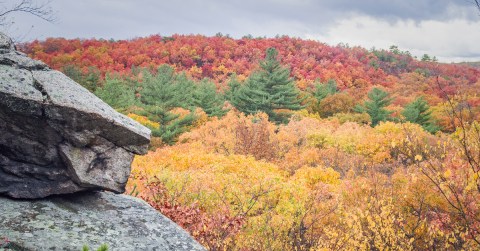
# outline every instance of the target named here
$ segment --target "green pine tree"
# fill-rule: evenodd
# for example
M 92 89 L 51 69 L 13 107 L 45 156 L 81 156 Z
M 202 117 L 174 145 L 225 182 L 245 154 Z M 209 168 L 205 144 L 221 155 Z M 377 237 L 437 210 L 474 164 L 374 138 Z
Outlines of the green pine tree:
M 279 112 L 277 110 L 299 110 L 304 107 L 300 104 L 303 100 L 299 98 L 299 90 L 295 87 L 293 79 L 291 78 L 289 69 L 281 65 L 277 58 L 279 52 L 274 48 L 269 48 L 266 52 L 266 58 L 260 62 L 260 70 L 253 73 L 242 87 L 238 89 L 231 101 L 234 106 L 241 111 L 247 114 L 252 114 L 258 112 L 264 112 L 268 114 L 270 119 L 277 123 L 286 123 L 291 113 Z
M 317 79 L 315 82 L 315 89 L 309 91 L 313 97 L 314 98 L 310 102 L 309 108 L 311 112 L 316 113 L 322 116 L 324 113 L 322 110 L 321 105 L 320 105 L 322 101 L 323 100 L 327 97 L 336 93 L 338 93 L 337 89 L 337 85 L 335 81 L 336 80 L 331 79 L 326 83 L 320 83 Z
M 246 114 L 254 114 L 262 111 L 266 112 L 268 108 L 268 98 L 269 94 L 264 90 L 263 86 L 252 80 L 259 74 L 257 73 L 253 73 L 243 86 L 237 89 L 237 90 L 233 95 L 231 102 L 237 109 Z
M 226 101 L 227 99 L 230 103 L 234 103 L 232 101 L 235 97 L 235 95 L 242 85 L 237 79 L 237 78 L 236 74 L 232 74 L 228 83 L 228 88 L 225 92 L 224 94 Z
M 195 91 L 193 94 L 193 102 L 194 106 L 202 108 L 209 117 L 215 116 L 220 117 L 224 115 L 228 111 L 223 109 L 224 99 L 222 95 L 217 92 L 216 87 L 214 83 L 210 81 L 205 79 L 200 82 L 197 86 Z
M 178 135 L 186 131 L 191 124 L 195 121 L 196 117 L 193 112 L 183 117 L 171 112 L 172 108 L 180 107 L 188 109 L 193 109 L 193 95 L 195 87 L 193 81 L 187 78 L 185 74 L 176 74 L 171 66 L 163 65 L 158 68 L 156 74 L 152 74 L 147 71 L 143 71 L 143 80 L 140 86 L 140 105 L 143 109 L 135 112 L 138 114 L 146 117 L 150 120 L 159 123 L 159 128 L 150 128 L 154 137 L 160 137 L 165 144 L 175 144 Z
M 416 123 L 422 126 L 425 130 L 429 132 L 434 133 L 440 129 L 432 120 L 430 108 L 427 102 L 423 97 L 419 97 L 412 102 L 407 104 L 402 114 L 405 118 L 405 120 L 412 123 Z
M 325 98 L 330 95 L 332 95 L 338 92 L 337 89 L 337 85 L 335 81 L 336 80 L 331 79 L 326 83 L 319 83 L 317 82 L 315 86 L 315 90 L 313 91 L 313 95 L 317 100 L 317 102 L 319 102 L 323 100 Z
M 149 127 L 150 131 L 151 129 L 152 136 L 161 138 L 163 143 L 167 144 L 172 145 L 176 142 L 178 136 L 183 133 L 187 131 L 188 127 L 195 121 L 196 117 L 193 112 L 182 118 L 178 115 L 164 109 L 164 108 L 157 106 L 144 106 L 142 110 L 135 112 L 139 115 L 146 116 L 150 120 L 159 123 L 159 128 Z
M 193 96 L 196 88 L 195 83 L 194 81 L 187 77 L 187 75 L 183 72 L 181 73 L 176 75 L 174 83 L 174 88 L 176 93 L 180 98 L 178 101 L 178 107 L 181 107 L 187 109 L 192 109 L 193 107 L 193 103 L 194 99 Z
M 87 72 L 83 73 L 79 68 L 73 65 L 68 65 L 62 68 L 63 73 L 69 77 L 73 80 L 81 85 L 93 93 L 96 91 L 100 82 L 100 72 L 97 68 L 93 67 L 89 67 Z
M 392 100 L 387 92 L 378 88 L 373 88 L 367 95 L 369 99 L 368 101 L 365 101 L 363 106 L 357 106 L 354 110 L 361 113 L 366 112 L 370 116 L 371 120 L 371 126 L 374 127 L 380 123 L 380 122 L 389 120 L 392 113 L 384 108 L 390 104 Z
M 176 75 L 173 68 L 168 65 L 161 65 L 155 75 L 147 71 L 143 71 L 143 80 L 140 86 L 140 100 L 143 105 L 150 105 L 159 106 L 165 109 L 169 110 L 175 107 L 181 107 L 188 108 L 191 106 L 192 96 L 194 85 L 193 81 L 188 80 L 185 76 L 181 75 L 180 76 Z
M 119 78 L 109 78 L 108 75 L 102 88 L 96 88 L 95 95 L 114 108 L 123 113 L 126 109 L 135 104 L 135 94 L 134 89 L 127 85 L 125 81 Z

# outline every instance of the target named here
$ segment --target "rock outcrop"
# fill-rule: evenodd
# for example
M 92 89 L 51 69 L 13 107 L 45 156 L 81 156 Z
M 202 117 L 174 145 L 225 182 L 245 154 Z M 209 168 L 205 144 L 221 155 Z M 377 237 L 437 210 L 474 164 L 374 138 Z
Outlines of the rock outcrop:
M 72 195 L 55 196 L 46 200 L 14 200 L 0 197 L 0 243 L 5 237 L 10 241 L 7 245 L 18 250 L 80 250 L 84 244 L 95 250 L 102 244 L 107 244 L 110 250 L 204 250 L 204 248 L 197 243 L 181 228 L 140 199 L 124 195 L 117 195 L 107 192 L 99 192 L 97 193 L 80 193 Z
M 24 54 L 17 51 L 9 38 L 0 33 L 0 250 L 81 250 L 85 244 L 94 250 L 104 243 L 111 250 L 205 250 L 188 233 L 143 201 L 130 196 L 90 190 L 107 190 L 117 193 L 123 193 L 130 173 L 130 166 L 135 154 L 146 154 L 150 138 L 150 130 L 120 114 L 82 87 L 61 73 L 50 69 L 43 63 L 29 58 Z
M 116 111 L 88 91 L 60 72 L 48 68 L 44 63 L 29 58 L 23 53 L 16 51 L 12 41 L 6 36 L 0 33 L 0 193 L 16 198 L 40 198 L 55 194 L 63 194 L 89 190 L 107 190 L 119 193 L 123 193 L 130 171 L 130 167 L 134 154 L 145 154 L 150 140 L 150 130 Z

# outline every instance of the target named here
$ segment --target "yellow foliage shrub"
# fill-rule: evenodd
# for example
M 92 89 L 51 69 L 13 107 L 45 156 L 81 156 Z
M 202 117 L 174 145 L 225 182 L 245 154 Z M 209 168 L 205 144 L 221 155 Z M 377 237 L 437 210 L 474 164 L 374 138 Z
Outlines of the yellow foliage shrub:
M 473 161 L 468 161 L 465 149 L 470 153 L 478 153 L 480 138 L 475 126 L 451 135 L 431 135 L 416 124 L 385 122 L 373 128 L 365 124 L 333 119 L 320 119 L 305 112 L 298 112 L 288 124 L 278 126 L 269 122 L 266 114 L 246 116 L 233 110 L 221 118 L 204 118 L 198 127 L 182 135 L 177 145 L 160 148 L 144 156 L 136 157 L 133 163 L 132 176 L 128 184 L 128 191 L 134 190 L 143 196 L 156 196 L 144 192 L 153 181 L 161 184 L 173 204 L 196 209 L 201 228 L 207 228 L 203 221 L 210 222 L 210 226 L 217 226 L 215 233 L 208 238 L 208 230 L 188 229 L 195 236 L 204 236 L 198 240 L 213 250 L 463 250 L 475 250 L 479 248 L 480 218 L 480 167 L 476 166 L 478 155 L 472 155 Z M 145 118 L 132 116 L 137 120 L 148 123 Z M 462 142 L 468 142 L 467 148 L 462 148 Z M 234 230 L 227 231 L 229 225 Z M 206 241 L 214 239 L 214 244 Z
M 149 120 L 147 117 L 138 115 L 137 114 L 129 113 L 127 116 L 135 120 L 141 124 L 145 126 L 154 128 L 158 128 L 160 127 L 159 123 Z

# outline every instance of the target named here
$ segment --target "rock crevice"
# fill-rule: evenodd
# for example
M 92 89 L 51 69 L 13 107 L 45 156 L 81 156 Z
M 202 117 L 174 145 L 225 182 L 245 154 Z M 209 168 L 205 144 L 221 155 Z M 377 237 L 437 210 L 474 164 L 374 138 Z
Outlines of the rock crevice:
M 33 87 L 39 91 L 42 95 L 43 99 L 43 103 L 45 104 L 49 104 L 51 101 L 51 99 L 47 92 L 40 83 L 35 80 L 32 75 L 33 81 Z M 42 117 L 46 116 L 45 115 L 44 111 L 43 113 L 42 111 Z M 42 105 L 42 110 L 44 110 L 43 107 Z

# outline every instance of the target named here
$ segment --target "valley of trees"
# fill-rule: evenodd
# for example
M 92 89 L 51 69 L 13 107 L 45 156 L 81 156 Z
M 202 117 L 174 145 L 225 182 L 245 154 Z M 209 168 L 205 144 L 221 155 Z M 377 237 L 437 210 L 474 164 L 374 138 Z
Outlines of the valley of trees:
M 184 228 L 208 250 L 479 250 L 480 243 L 480 69 L 466 65 L 438 63 L 433 56 L 425 55 L 418 59 L 394 46 L 387 49 L 366 49 L 344 45 L 330 46 L 318 42 L 287 37 L 234 39 L 220 34 L 214 37 L 195 35 L 154 36 L 120 41 L 52 38 L 19 45 L 23 51 L 63 72 L 118 110 L 153 130 L 151 150 L 146 156 L 135 157 L 128 193 L 142 198 Z

